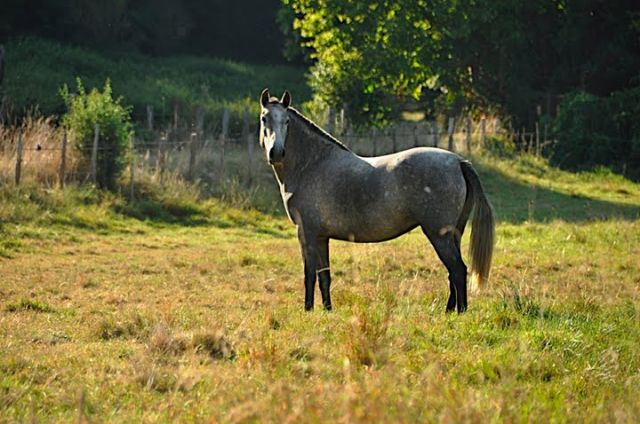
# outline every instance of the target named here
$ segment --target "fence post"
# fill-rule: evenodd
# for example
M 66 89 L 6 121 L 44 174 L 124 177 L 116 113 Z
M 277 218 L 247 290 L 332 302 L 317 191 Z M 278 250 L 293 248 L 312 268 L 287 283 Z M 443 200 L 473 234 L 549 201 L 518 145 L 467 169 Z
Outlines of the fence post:
M 67 131 L 68 130 L 64 129 L 62 142 L 61 157 L 60 163 L 59 180 L 59 184 L 61 189 L 63 189 L 65 184 L 66 172 L 66 160 L 67 138 Z
M 327 120 L 328 120 L 326 128 L 327 128 L 327 132 L 332 135 L 334 134 L 336 117 L 335 110 L 332 106 L 329 106 L 328 111 L 328 115 Z
M 439 131 L 438 126 L 437 119 L 432 120 L 432 125 L 433 147 L 437 148 L 439 143 Z
M 225 147 L 227 139 L 229 126 L 230 115 L 229 110 L 225 108 L 223 112 L 222 121 L 222 131 L 220 139 L 221 149 L 220 154 L 221 152 L 220 161 L 220 182 L 224 181 L 225 169 Z
M 396 128 L 394 127 L 393 126 L 390 130 L 391 132 L 392 150 L 393 153 L 396 153 L 398 151 L 397 146 L 397 139 Z
M 484 147 L 485 146 L 486 136 L 486 120 L 485 116 L 482 116 L 480 124 L 480 147 Z
M 196 132 L 191 133 L 189 145 L 189 159 L 187 177 L 190 180 L 194 180 L 195 173 L 196 153 Z
M 448 150 L 450 151 L 455 151 L 453 139 L 454 125 L 454 119 L 453 117 L 449 117 L 448 122 Z
M 131 160 L 130 167 L 130 201 L 135 201 L 135 171 L 137 156 L 135 148 L 135 141 L 132 135 L 130 141 Z
M 2 84 L 4 76 L 5 62 L 5 50 L 3 45 L 0 45 L 0 85 Z
M 91 181 L 95 184 L 97 181 L 97 158 L 99 138 L 99 124 L 95 124 L 94 129 L 94 137 L 91 155 Z
M 5 62 L 5 50 L 3 45 L 0 45 L 0 88 L 1 88 L 4 76 Z M 4 126 L 4 113 L 5 97 L 0 89 L 0 124 Z
M 174 100 L 173 107 L 173 134 L 177 134 L 178 129 L 179 117 L 179 109 L 178 102 Z
M 154 112 L 153 107 L 152 105 L 148 105 L 146 106 L 147 120 L 147 128 L 149 132 L 153 132 L 154 122 Z
M 377 128 L 373 127 L 371 131 L 371 135 L 373 144 L 373 156 L 377 156 Z
M 469 118 L 467 115 L 465 124 L 466 128 L 466 146 L 467 154 L 471 154 L 472 134 L 472 126 L 470 116 Z
M 21 172 L 23 156 L 23 135 L 21 130 L 18 135 L 16 150 L 16 155 L 15 178 L 15 182 L 16 186 L 19 186 L 21 178 Z
M 540 139 L 539 122 L 536 121 L 535 126 L 535 134 L 536 142 L 535 140 L 536 146 L 536 156 L 540 156 Z
M 202 140 L 204 131 L 204 110 L 199 105 L 196 109 L 196 115 L 195 120 L 196 118 L 195 127 L 195 133 L 196 131 L 198 137 Z
M 248 106 L 245 106 L 243 113 L 243 119 L 242 136 L 241 140 L 243 140 L 246 142 L 247 150 L 247 175 L 248 185 L 251 185 L 253 181 L 253 162 L 254 146 L 252 138 L 250 132 L 250 123 L 249 125 L 250 116 Z
M 167 128 L 165 136 L 160 138 L 160 142 L 158 144 L 158 149 L 156 165 L 156 175 L 159 176 L 160 181 L 163 181 L 166 162 L 166 157 L 165 153 L 166 149 L 165 147 L 169 142 L 170 135 L 172 135 L 171 130 L 171 124 L 169 124 Z

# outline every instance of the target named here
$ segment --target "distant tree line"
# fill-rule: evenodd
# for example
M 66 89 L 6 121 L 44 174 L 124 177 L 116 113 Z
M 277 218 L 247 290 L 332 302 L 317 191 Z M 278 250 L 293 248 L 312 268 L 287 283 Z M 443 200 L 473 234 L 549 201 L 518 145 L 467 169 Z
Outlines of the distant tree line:
M 2 0 L 0 15 L 0 41 L 17 36 L 38 36 L 108 50 L 132 50 L 147 54 L 159 55 L 188 53 L 209 55 L 257 63 L 281 63 L 285 60 L 282 53 L 284 37 L 275 19 L 282 4 L 279 0 L 243 0 L 239 1 L 211 0 Z

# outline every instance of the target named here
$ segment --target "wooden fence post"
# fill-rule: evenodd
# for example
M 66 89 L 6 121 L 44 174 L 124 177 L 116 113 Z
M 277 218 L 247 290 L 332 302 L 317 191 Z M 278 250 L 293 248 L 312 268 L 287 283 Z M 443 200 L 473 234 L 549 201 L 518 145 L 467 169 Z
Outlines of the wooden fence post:
M 448 122 L 448 149 L 449 151 L 453 151 L 455 150 L 454 145 L 453 135 L 454 129 L 454 119 L 453 117 L 449 117 Z
M 242 140 L 246 142 L 247 150 L 247 177 L 248 185 L 251 185 L 253 181 L 253 162 L 254 146 L 252 138 L 250 132 L 250 122 L 249 124 L 250 116 L 248 106 L 245 106 L 243 113 Z
M 437 148 L 439 143 L 439 131 L 438 126 L 437 119 L 432 120 L 432 125 L 433 147 Z
M 179 109 L 178 102 L 174 100 L 173 107 L 173 134 L 177 134 L 179 122 Z
M 196 110 L 195 127 L 195 131 L 200 139 L 201 142 L 204 137 L 203 138 L 204 128 L 204 111 L 201 107 L 197 107 Z
M 332 135 L 334 134 L 335 128 L 336 117 L 335 110 L 332 106 L 329 106 L 328 111 L 327 124 L 326 129 L 327 127 L 327 132 Z
M 4 72 L 5 66 L 5 50 L 3 45 L 0 45 L 0 125 L 4 125 L 4 116 L 5 102 L 6 98 L 3 94 L 3 92 L 1 89 L 5 71 Z
M 154 112 L 153 107 L 152 105 L 148 105 L 146 106 L 147 120 L 147 128 L 149 132 L 153 132 L 154 124 Z
M 377 156 L 377 128 L 373 127 L 371 131 L 371 136 L 373 144 L 373 156 Z
M 396 128 L 394 127 L 393 126 L 390 130 L 391 132 L 392 150 L 393 153 L 396 153 L 398 151 L 397 146 L 397 139 Z
M 135 141 L 132 135 L 130 141 L 131 162 L 130 165 L 130 201 L 135 201 L 135 171 L 137 159 L 137 156 L 135 148 Z
M 2 85 L 3 80 L 4 76 L 5 62 L 5 50 L 3 45 L 0 45 L 0 85 Z
M 16 187 L 20 185 L 22 165 L 23 155 L 23 135 L 21 130 L 18 135 L 16 150 L 16 156 L 15 177 L 15 181 Z
M 65 184 L 66 172 L 66 160 L 67 138 L 67 131 L 68 130 L 64 129 L 62 142 L 61 155 L 59 175 L 59 184 L 61 189 L 63 189 Z
M 540 156 L 540 137 L 539 124 L 536 120 L 535 127 L 535 146 L 536 144 L 535 151 L 537 153 L 535 153 L 537 157 Z
M 472 126 L 470 116 L 469 118 L 467 115 L 465 124 L 466 130 L 466 146 L 467 154 L 471 154 L 472 136 Z
M 484 116 L 481 118 L 480 127 L 480 147 L 484 147 L 485 146 L 486 136 L 486 119 Z
M 223 112 L 222 121 L 222 131 L 220 139 L 220 155 L 221 153 L 220 160 L 220 182 L 224 181 L 225 171 L 225 147 L 228 135 L 229 124 L 230 116 L 229 110 L 225 108 Z
M 94 137 L 91 155 L 91 170 L 90 168 L 91 181 L 95 184 L 97 181 L 97 156 L 98 152 L 99 134 L 99 124 L 96 123 L 94 127 Z
M 189 161 L 188 166 L 187 179 L 193 181 L 195 176 L 196 150 L 196 138 L 197 134 L 195 133 L 191 133 L 189 145 Z
M 158 148 L 156 164 L 156 175 L 159 176 L 160 181 L 163 181 L 166 162 L 166 157 L 165 152 L 167 143 L 169 143 L 169 139 L 171 134 L 171 124 L 169 124 L 167 128 L 165 136 L 160 138 L 160 142 L 158 144 Z

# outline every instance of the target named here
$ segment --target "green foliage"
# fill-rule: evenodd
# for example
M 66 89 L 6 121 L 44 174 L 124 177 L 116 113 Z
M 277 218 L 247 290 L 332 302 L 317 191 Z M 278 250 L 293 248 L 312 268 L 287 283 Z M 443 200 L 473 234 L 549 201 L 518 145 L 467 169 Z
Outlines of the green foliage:
M 436 102 L 456 112 L 464 105 L 497 106 L 515 118 L 515 125 L 532 125 L 533 111 L 540 104 L 549 115 L 555 108 L 557 96 L 580 87 L 601 96 L 626 88 L 636 75 L 640 64 L 640 53 L 636 42 L 640 29 L 638 3 L 630 0 L 604 3 L 598 0 L 573 0 L 566 2 L 551 0 L 462 0 L 453 2 L 449 0 L 421 1 L 412 0 L 360 2 L 348 0 L 282 0 L 297 13 L 292 25 L 304 46 L 311 49 L 316 62 L 312 68 L 310 80 L 317 101 L 332 105 L 348 104 L 350 112 L 358 114 L 361 121 L 372 123 L 394 118 L 393 104 L 410 99 L 428 102 L 427 110 Z
M 559 140 L 552 150 L 551 163 L 571 169 L 578 169 L 600 165 L 612 166 L 618 170 L 623 170 L 637 176 L 640 171 L 640 126 L 637 119 L 640 114 L 640 87 L 612 94 L 610 97 L 600 97 L 580 91 L 568 94 L 561 104 L 559 113 L 553 126 Z
M 97 153 L 97 160 L 96 179 L 99 187 L 115 191 L 118 178 L 128 162 L 128 154 L 132 132 L 132 126 L 130 120 L 130 108 L 123 106 L 121 98 L 113 99 L 110 81 L 106 81 L 102 92 L 95 88 L 87 92 L 84 87 L 80 78 L 77 78 L 77 93 L 72 95 L 66 85 L 59 91 L 67 106 L 68 111 L 63 118 L 63 124 L 69 130 L 77 148 L 82 152 L 88 164 L 91 160 L 96 124 L 99 128 L 99 145 Z
M 289 89 L 294 97 L 294 104 L 298 105 L 309 98 L 309 89 L 305 82 L 304 70 L 288 66 L 272 65 L 251 65 L 227 60 L 193 56 L 153 57 L 130 53 L 120 53 L 116 56 L 93 50 L 65 45 L 41 39 L 28 38 L 9 42 L 6 46 L 8 69 L 3 88 L 14 111 L 20 112 L 36 105 L 44 115 L 65 113 L 65 105 L 62 98 L 56 94 L 60 85 L 73 85 L 77 76 L 88 86 L 100 86 L 107 78 L 111 80 L 114 96 L 122 96 L 127 104 L 132 106 L 132 117 L 135 122 L 145 122 L 147 104 L 154 108 L 156 128 L 165 128 L 172 118 L 175 105 L 183 122 L 194 121 L 196 106 L 201 107 L 205 115 L 205 124 L 215 127 L 220 125 L 223 108 L 231 111 L 231 134 L 239 134 L 245 107 L 249 107 L 252 116 L 258 116 L 257 98 L 262 88 L 269 87 L 274 93 Z
M 495 155 L 499 157 L 510 158 L 514 157 L 516 153 L 516 147 L 512 140 L 507 137 L 501 135 L 487 136 L 483 148 Z

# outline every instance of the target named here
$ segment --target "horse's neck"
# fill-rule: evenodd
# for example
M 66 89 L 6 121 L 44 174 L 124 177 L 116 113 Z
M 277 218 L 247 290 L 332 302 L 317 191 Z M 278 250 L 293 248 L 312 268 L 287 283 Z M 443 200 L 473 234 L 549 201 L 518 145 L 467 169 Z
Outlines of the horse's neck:
M 332 145 L 331 141 L 321 139 L 323 136 L 306 127 L 305 123 L 297 121 L 301 118 L 295 117 L 290 126 L 286 145 L 284 165 L 282 167 L 274 168 L 279 181 L 284 186 L 295 187 L 297 182 L 300 181 L 303 175 L 321 164 L 322 161 L 329 158 L 339 147 Z

